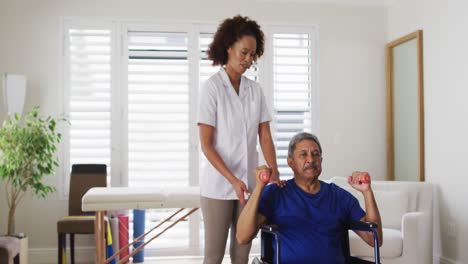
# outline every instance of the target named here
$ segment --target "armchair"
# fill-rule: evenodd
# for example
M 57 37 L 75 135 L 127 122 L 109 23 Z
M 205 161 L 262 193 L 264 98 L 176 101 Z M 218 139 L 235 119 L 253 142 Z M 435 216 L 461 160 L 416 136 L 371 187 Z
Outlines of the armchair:
M 430 183 L 418 182 L 376 181 L 372 181 L 372 187 L 381 216 L 382 220 L 383 234 L 383 243 L 380 254 L 381 260 L 385 264 L 412 263 L 421 264 L 432 263 L 432 241 L 433 237 L 432 230 L 432 210 L 433 188 Z M 373 249 L 366 244 L 355 233 L 349 232 L 351 255 L 368 260 L 371 260 L 373 256 Z M 362 208 L 364 208 L 364 203 L 362 195 L 350 187 L 345 177 L 333 177 L 330 181 L 347 190 L 357 198 Z

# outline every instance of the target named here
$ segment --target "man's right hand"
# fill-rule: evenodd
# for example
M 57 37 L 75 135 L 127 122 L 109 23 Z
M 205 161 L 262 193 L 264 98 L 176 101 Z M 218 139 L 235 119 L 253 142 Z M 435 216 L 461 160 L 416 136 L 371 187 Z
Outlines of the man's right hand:
M 258 213 L 258 208 L 261 195 L 263 189 L 268 183 L 268 179 L 261 180 L 260 173 L 271 173 L 267 166 L 263 166 L 257 168 L 253 171 L 256 183 L 256 185 L 246 204 L 242 210 L 237 222 L 237 226 L 236 237 L 238 243 L 243 245 L 248 243 L 252 241 L 258 231 L 259 225 L 265 222 L 267 220 L 263 216 Z
M 254 174 L 255 172 L 256 187 L 261 187 L 263 190 L 263 187 L 270 181 L 272 170 L 265 165 L 263 165 L 256 168 Z
M 279 172 L 273 170 L 265 165 L 264 165 L 257 167 L 255 171 L 256 185 L 263 188 L 267 183 L 273 183 L 277 185 L 281 188 L 285 186 L 285 181 L 280 180 L 279 177 Z M 261 177 L 263 173 L 269 173 L 269 181 L 264 182 L 261 178 Z

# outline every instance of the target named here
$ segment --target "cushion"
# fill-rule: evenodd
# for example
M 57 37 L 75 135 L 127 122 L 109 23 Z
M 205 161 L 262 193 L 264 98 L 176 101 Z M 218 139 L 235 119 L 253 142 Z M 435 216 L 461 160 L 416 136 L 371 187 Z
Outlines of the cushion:
M 408 196 L 406 192 L 400 191 L 374 191 L 374 195 L 378 206 L 382 221 L 382 226 L 386 228 L 401 230 L 401 225 L 402 219 L 404 214 L 408 212 Z M 361 206 L 365 205 L 363 203 Z
M 66 216 L 61 220 L 57 222 L 57 232 L 60 233 L 65 233 L 86 234 L 94 234 L 94 228 L 95 216 Z M 106 216 L 105 219 L 106 224 L 108 220 Z
M 403 244 L 403 239 L 401 231 L 392 229 L 383 228 L 383 245 L 380 249 L 381 258 L 394 258 L 402 256 Z M 373 257 L 374 255 L 373 248 L 371 247 L 365 242 L 353 231 L 349 231 L 350 247 L 351 255 L 358 257 Z
M 408 194 L 406 189 L 394 190 L 374 190 L 373 191 L 381 217 L 383 227 L 386 228 L 401 230 L 401 223 L 403 215 L 408 212 L 409 203 L 409 199 Z M 331 181 L 349 192 L 358 199 L 361 208 L 365 209 L 365 205 L 363 195 L 358 191 L 352 188 L 347 182 L 346 178 L 342 177 L 333 177 Z
M 136 209 L 170 208 L 200 208 L 200 194 L 199 187 L 190 187 L 182 186 L 180 187 L 163 187 L 157 188 L 151 187 L 123 187 L 101 188 L 94 188 L 87 192 L 83 197 L 82 203 L 83 211 L 115 210 Z

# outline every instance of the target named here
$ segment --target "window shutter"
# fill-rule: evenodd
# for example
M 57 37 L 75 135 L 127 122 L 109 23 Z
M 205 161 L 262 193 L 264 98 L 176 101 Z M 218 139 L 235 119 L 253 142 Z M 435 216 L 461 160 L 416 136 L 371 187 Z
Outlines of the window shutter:
M 70 164 L 87 163 L 100 163 L 108 165 L 108 171 L 110 171 L 111 117 L 111 30 L 105 29 L 84 29 L 70 28 L 68 31 L 68 51 L 66 52 L 69 70 L 68 74 L 69 96 L 69 119 L 70 123 L 69 138 Z
M 213 67 L 212 65 L 212 61 L 208 59 L 207 51 L 209 47 L 209 45 L 212 41 L 214 34 L 212 33 L 202 33 L 202 31 L 199 35 L 199 50 L 200 54 L 199 69 L 199 78 L 200 82 L 199 86 L 200 90 L 201 88 L 206 81 L 208 79 L 217 72 L 219 71 L 219 67 Z
M 128 187 L 142 187 L 189 186 L 189 73 L 188 50 L 188 33 L 182 32 L 140 31 L 128 31 Z M 170 232 L 159 238 L 157 242 L 148 245 L 148 250 L 159 249 L 179 248 L 184 251 L 189 245 L 189 221 L 182 221 L 172 228 Z M 171 215 L 176 209 L 164 209 L 146 210 L 147 229 Z
M 188 34 L 175 32 L 147 32 L 129 31 L 128 36 L 128 173 L 129 180 L 128 185 L 133 187 L 142 186 L 188 186 L 189 162 L 189 111 L 188 60 L 187 56 L 188 42 Z
M 275 144 L 277 151 L 278 167 L 283 180 L 293 177 L 293 173 L 288 166 L 286 161 L 289 141 L 294 134 L 304 131 L 311 132 L 311 94 L 310 90 L 312 78 L 311 47 L 311 36 L 307 34 L 279 33 L 273 33 L 273 76 L 275 124 L 274 126 Z

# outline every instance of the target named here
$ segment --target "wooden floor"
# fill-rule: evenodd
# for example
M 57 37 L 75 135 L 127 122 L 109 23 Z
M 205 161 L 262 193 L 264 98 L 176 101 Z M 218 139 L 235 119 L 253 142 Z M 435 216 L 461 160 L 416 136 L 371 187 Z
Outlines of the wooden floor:
M 145 258 L 145 260 L 144 264 L 201 264 L 204 258 L 200 257 L 184 257 L 186 258 L 178 257 L 169 257 L 167 258 Z M 222 264 L 231 264 L 231 262 L 229 256 L 228 256 L 223 260 Z M 252 257 L 249 261 L 250 264 L 251 262 L 254 257 Z
M 201 264 L 204 258 L 200 257 L 166 257 L 152 258 L 146 257 L 144 263 L 142 264 Z M 229 256 L 226 256 L 223 261 L 222 264 L 230 264 L 231 262 L 229 258 Z M 252 256 L 249 261 L 250 264 L 255 256 Z M 79 264 L 91 264 L 89 263 L 76 263 Z M 54 264 L 52 263 L 40 263 L 43 264 Z

